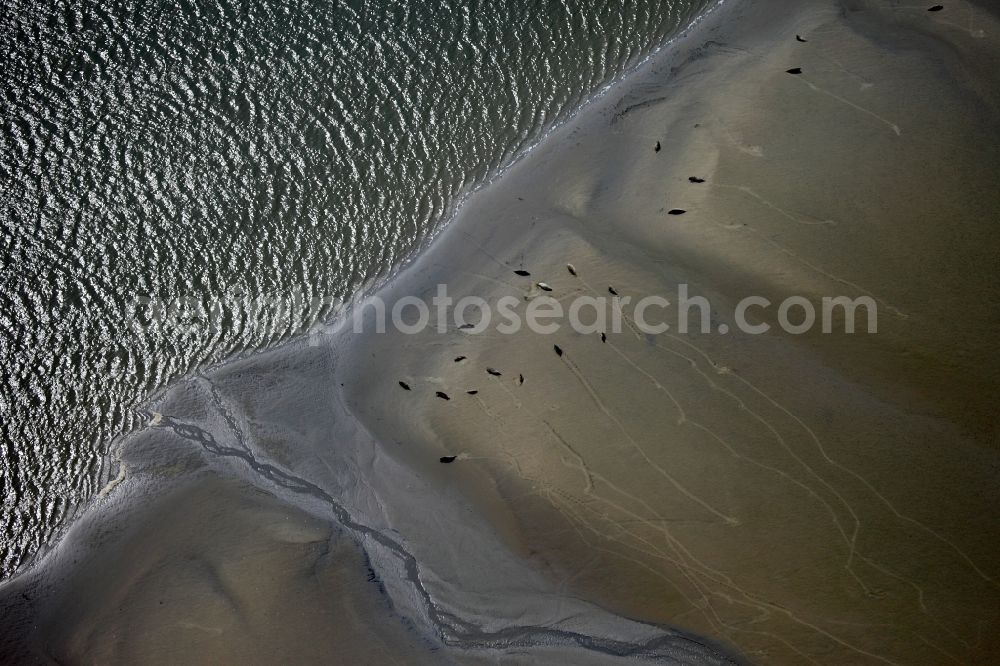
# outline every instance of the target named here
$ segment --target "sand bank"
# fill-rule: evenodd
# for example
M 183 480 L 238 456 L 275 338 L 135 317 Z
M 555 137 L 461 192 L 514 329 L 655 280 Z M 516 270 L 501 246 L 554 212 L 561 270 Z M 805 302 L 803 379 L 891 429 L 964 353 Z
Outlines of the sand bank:
M 345 381 L 351 407 L 382 442 L 397 443 L 400 456 L 479 501 L 528 557 L 565 589 L 630 617 L 680 626 L 730 642 L 760 663 L 893 663 L 988 662 L 998 617 L 996 388 L 1000 240 L 995 232 L 1000 206 L 998 133 L 997 19 L 979 7 L 962 2 L 933 13 L 920 6 L 787 2 L 729 6 L 678 47 L 614 91 L 464 208 L 459 218 L 384 295 L 388 302 L 447 283 L 454 298 L 525 296 L 540 279 L 568 304 L 576 295 L 676 296 L 679 283 L 712 301 L 712 334 L 642 336 L 628 327 L 605 341 L 564 329 L 558 333 L 375 335 L 354 344 Z M 878 304 L 878 334 L 741 335 L 732 317 L 737 301 L 753 294 L 779 304 L 785 297 L 868 296 Z M 435 461 L 445 453 L 459 458 L 446 468 Z M 773 310 L 759 318 L 778 328 Z
M 37 656 L 50 639 L 69 660 L 161 656 L 164 645 L 202 636 L 191 652 L 235 659 L 267 642 L 309 660 L 344 641 L 363 658 L 399 654 L 411 659 L 604 663 L 618 657 L 689 663 L 728 662 L 735 650 L 760 663 L 987 663 L 998 648 L 1000 562 L 995 548 L 1000 472 L 996 415 L 998 304 L 1000 133 L 1000 22 L 981 7 L 963 2 L 932 13 L 921 5 L 788 1 L 727 3 L 628 79 L 607 92 L 467 203 L 441 235 L 377 295 L 390 305 L 405 296 L 431 297 L 445 283 L 454 297 L 535 299 L 542 280 L 556 297 L 676 295 L 680 283 L 712 302 L 712 333 L 685 334 L 642 335 L 626 311 L 620 334 L 463 332 L 353 334 L 348 326 L 214 369 L 177 385 L 150 406 L 150 426 L 124 448 L 125 479 L 87 514 L 37 569 L 3 588 L 18 624 L 7 649 Z M 777 303 L 787 296 L 868 296 L 878 304 L 878 334 L 741 334 L 732 316 L 736 302 L 753 294 Z M 254 563 L 228 576 L 190 567 L 192 553 L 224 571 L 231 561 Z M 184 581 L 181 603 L 159 610 L 167 579 Z M 302 646 L 331 622 L 347 622 L 348 630 Z M 331 606 L 339 593 L 357 611 Z

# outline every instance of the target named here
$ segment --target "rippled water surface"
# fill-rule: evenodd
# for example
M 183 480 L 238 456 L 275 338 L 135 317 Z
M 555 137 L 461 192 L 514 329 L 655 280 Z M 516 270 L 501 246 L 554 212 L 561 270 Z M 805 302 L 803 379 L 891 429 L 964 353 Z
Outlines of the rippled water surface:
M 33 2 L 16 0 L 0 9 L 3 109 L 0 136 L 3 206 L 0 228 L 0 416 L 3 494 L 0 572 L 6 576 L 30 560 L 64 519 L 99 488 L 102 459 L 113 439 L 138 423 L 131 409 L 153 390 L 207 362 L 268 345 L 310 327 L 330 312 L 330 303 L 387 274 L 445 220 L 460 196 L 509 161 L 592 93 L 673 34 L 707 3 L 701 0 L 618 2 L 586 0 L 509 3 L 274 1 Z

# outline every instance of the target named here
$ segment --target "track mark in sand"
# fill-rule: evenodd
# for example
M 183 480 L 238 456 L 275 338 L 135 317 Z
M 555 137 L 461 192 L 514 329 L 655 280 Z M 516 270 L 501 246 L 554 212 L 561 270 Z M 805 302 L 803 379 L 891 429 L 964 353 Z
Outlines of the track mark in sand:
M 437 262 L 432 262 L 432 265 L 472 277 L 476 277 L 508 288 L 515 292 L 521 292 L 521 288 L 508 282 L 498 278 L 486 275 L 482 273 L 461 269 L 454 266 Z
M 612 305 L 614 308 L 614 314 L 618 321 L 626 325 L 638 339 L 642 339 L 643 335 L 636 327 L 628 316 L 624 312 L 621 307 L 621 303 L 616 299 L 612 299 Z M 578 279 L 582 285 L 596 297 L 603 297 L 602 294 L 591 285 L 583 278 L 578 276 Z M 609 292 L 615 296 L 619 296 L 618 292 L 612 287 L 609 287 Z M 605 333 L 601 333 L 602 342 L 607 342 L 607 337 Z
M 855 571 L 854 558 L 858 559 L 877 571 L 897 580 L 914 590 L 920 610 L 937 626 L 961 643 L 971 648 L 966 640 L 960 637 L 926 606 L 924 588 L 911 579 L 905 577 L 857 551 L 856 542 L 862 524 L 857 513 L 845 498 L 794 453 L 774 426 L 760 415 L 752 410 L 736 395 L 718 385 L 700 370 L 691 358 L 672 350 L 656 345 L 661 349 L 680 356 L 688 361 L 713 389 L 720 391 L 729 396 L 744 410 L 769 429 L 789 455 L 803 466 L 844 505 L 854 521 L 854 529 L 849 540 L 850 554 L 845 568 L 867 594 L 872 592 Z M 799 418 L 737 373 L 716 363 L 698 347 L 672 334 L 667 335 L 687 346 L 703 357 L 712 366 L 718 368 L 718 374 L 732 376 L 745 384 L 784 413 L 806 431 L 816 444 L 824 458 L 831 464 L 860 481 L 884 503 L 889 502 L 868 481 L 852 470 L 832 460 L 826 453 L 817 435 Z M 981 576 L 985 576 L 957 545 L 932 530 L 927 526 L 899 513 L 891 504 L 887 504 L 891 512 L 902 520 L 916 523 L 952 548 Z M 848 538 L 831 506 L 810 488 L 779 470 L 775 470 L 797 485 L 802 487 L 826 507 L 842 537 Z M 990 582 L 996 585 L 996 581 L 987 577 Z
M 501 437 L 497 442 L 500 449 L 500 453 L 505 457 L 501 458 L 512 467 L 520 478 L 530 483 L 537 482 L 522 469 L 518 456 L 508 448 Z M 477 394 L 473 396 L 476 402 L 481 409 L 496 425 L 501 434 L 507 437 L 511 437 L 506 424 Z M 468 460 L 494 459 L 488 456 L 466 456 Z
M 719 374 L 733 377 L 792 421 L 803 431 L 814 444 L 818 452 L 826 463 L 857 480 L 898 519 L 918 528 L 948 547 L 957 555 L 980 577 L 1000 589 L 997 580 L 987 574 L 955 543 L 921 522 L 903 513 L 870 482 L 861 474 L 834 459 L 829 453 L 819 437 L 799 416 L 738 373 L 731 369 L 722 367 L 700 348 L 678 336 L 667 333 L 666 335 L 691 349 L 713 367 L 720 368 Z M 718 386 L 718 389 L 727 393 L 735 399 L 740 400 L 733 394 Z
M 574 288 L 554 300 L 560 303 L 568 299 L 581 293 L 582 290 Z
M 630 366 L 636 371 L 645 376 L 653 385 L 655 389 L 665 394 L 670 401 L 674 406 L 678 413 L 677 425 L 683 425 L 689 422 L 686 414 L 682 406 L 672 393 L 668 390 L 652 375 L 639 367 L 630 359 L 613 343 L 605 343 L 614 351 Z
M 544 425 L 547 433 L 576 460 L 576 467 L 583 473 L 585 484 L 584 492 L 594 498 L 602 502 L 609 503 L 617 509 L 632 516 L 636 521 L 646 524 L 657 529 L 661 529 L 648 519 L 638 515 L 602 496 L 598 495 L 594 492 L 596 485 L 595 480 L 606 486 L 612 491 L 633 502 L 640 505 L 656 517 L 654 520 L 661 523 L 678 522 L 659 515 L 650 505 L 639 497 L 625 490 L 588 466 L 583 457 L 549 422 L 528 408 L 523 408 L 526 413 Z M 508 394 L 518 409 L 522 409 L 522 405 L 508 390 Z
M 940 5 L 935 5 L 929 9 L 926 5 L 915 5 L 895 6 L 890 9 L 894 11 L 909 10 L 913 10 L 921 12 L 929 12 L 933 11 L 932 22 L 951 26 L 967 34 L 974 39 L 980 39 L 985 38 L 987 34 L 985 30 L 975 28 L 975 9 L 973 3 L 969 0 L 963 0 L 968 12 L 968 25 L 963 25 L 943 18 L 942 10 L 945 8 Z
M 811 487 L 784 471 L 739 453 L 735 447 L 708 427 L 698 422 L 689 420 L 679 402 L 655 377 L 638 366 L 614 344 L 610 344 L 611 348 L 631 367 L 651 381 L 656 389 L 665 393 L 680 413 L 678 425 L 687 425 L 701 431 L 724 447 L 730 454 L 755 466 L 777 475 L 805 491 L 825 508 L 830 515 L 834 525 L 843 538 L 848 550 L 848 557 L 844 568 L 866 593 L 871 591 L 853 569 L 853 562 L 856 552 L 856 543 L 860 528 L 860 521 L 850 504 L 794 453 L 777 430 L 764 418 L 749 408 L 734 395 L 717 386 L 709 377 L 702 372 L 693 359 L 677 352 L 663 348 L 657 343 L 656 347 L 681 357 L 715 389 L 724 391 L 736 401 L 741 410 L 744 410 L 766 427 L 777 439 L 789 455 L 800 464 L 827 488 L 846 508 L 854 520 L 855 525 L 852 535 L 848 535 L 833 507 Z
M 567 451 L 577 460 L 578 466 L 584 477 L 585 485 L 584 492 L 591 495 L 594 489 L 593 477 L 593 473 L 581 455 L 568 442 L 565 438 L 561 436 L 549 422 L 543 419 L 539 419 L 545 426 L 553 438 Z
M 473 396 L 478 405 L 489 418 L 494 421 L 503 433 L 506 434 L 506 425 L 486 404 L 479 396 L 478 393 Z
M 814 442 L 821 455 L 827 463 L 856 479 L 865 487 L 897 518 L 918 528 L 948 547 L 985 581 L 1000 589 L 1000 585 L 997 580 L 987 574 L 955 543 L 923 523 L 901 512 L 892 502 L 876 489 L 874 485 L 858 472 L 840 463 L 831 457 L 815 432 L 799 417 L 741 376 L 734 372 L 730 372 L 733 376 L 785 414 L 802 428 Z
M 588 467 L 582 457 L 549 423 L 528 410 L 524 410 L 543 423 L 548 431 L 557 442 L 571 452 L 585 478 L 587 496 L 604 506 L 630 517 L 631 521 L 614 521 L 605 513 L 599 513 L 547 482 L 529 479 L 517 465 L 518 475 L 541 487 L 539 494 L 549 498 L 551 503 L 566 516 L 585 544 L 594 545 L 580 532 L 581 527 L 604 539 L 617 543 L 640 554 L 670 562 L 706 600 L 711 596 L 722 598 L 728 603 L 748 606 L 760 613 L 760 619 L 778 614 L 783 615 L 794 623 L 811 629 L 850 650 L 887 663 L 895 663 L 883 657 L 853 645 L 814 623 L 805 620 L 789 610 L 738 586 L 730 577 L 699 560 L 672 534 L 668 526 L 671 521 L 662 517 L 645 501 L 625 491 Z M 749 630 L 724 622 L 711 605 L 692 600 L 672 579 L 641 561 L 615 550 L 597 547 L 613 556 L 629 560 L 650 571 L 668 583 L 696 610 L 705 615 L 711 625 L 730 629 L 719 633 L 747 632 L 768 637 L 782 644 L 788 644 L 781 637 L 769 632 Z M 642 506 L 656 518 L 642 516 L 596 492 L 598 482 Z M 664 536 L 673 555 L 631 529 L 632 525 L 647 527 Z M 612 534 L 599 530 L 594 524 L 594 520 L 608 522 L 618 533 Z M 738 599 L 723 591 L 707 589 L 709 583 L 731 590 L 742 598 Z M 576 509 L 588 510 L 595 516 L 593 520 L 583 518 Z M 626 537 L 644 545 L 638 546 L 628 542 Z
M 695 610 L 705 613 L 706 620 L 722 635 L 726 633 L 720 630 L 710 614 L 706 613 L 708 606 L 693 599 L 673 580 L 636 559 L 617 551 L 595 544 L 588 539 L 582 530 L 590 532 L 602 539 L 618 542 L 628 548 L 636 549 L 617 538 L 600 531 L 588 520 L 577 513 L 576 508 L 586 509 L 578 500 L 558 491 L 549 491 L 544 494 L 556 510 L 564 516 L 571 527 L 588 549 L 603 552 L 619 558 L 634 562 L 652 570 L 666 582 Z M 700 590 L 698 581 L 689 576 L 690 568 L 684 561 L 667 558 L 688 581 L 695 590 Z
M 889 127 L 897 136 L 901 136 L 901 129 L 898 125 L 868 109 L 857 104 L 843 97 L 822 88 L 814 84 L 800 74 L 797 78 L 814 91 L 828 96 L 854 109 L 870 116 Z
M 739 519 L 721 512 L 706 501 L 696 495 L 651 458 L 647 453 L 629 433 L 625 427 L 613 412 L 603 403 L 590 383 L 584 376 L 580 369 L 570 358 L 565 351 L 560 356 L 563 362 L 571 371 L 585 388 L 599 407 L 603 411 L 632 446 L 649 465 L 659 473 L 679 492 L 731 526 L 740 525 Z
M 932 642 L 922 635 L 918 634 L 915 634 L 921 641 L 941 654 L 954 662 L 963 666 L 966 666 L 967 662 L 963 661 Z
M 647 502 L 623 489 L 589 467 L 581 454 L 546 420 L 529 409 L 524 409 L 530 416 L 545 426 L 546 433 L 552 437 L 561 448 L 568 452 L 577 463 L 570 466 L 580 470 L 584 480 L 584 493 L 592 498 L 631 516 L 638 522 L 649 525 L 655 529 L 664 529 L 650 520 L 632 512 L 609 499 L 597 494 L 595 479 L 616 493 L 644 507 L 655 517 L 655 521 L 664 523 L 672 521 L 659 515 Z M 532 478 L 524 473 L 516 459 L 506 448 L 502 440 L 499 444 L 501 449 L 514 465 L 519 476 L 533 484 L 541 487 L 546 492 L 563 493 L 546 480 Z M 509 436 L 504 423 L 480 400 L 481 408 L 498 424 L 502 433 Z M 508 392 L 517 407 L 521 409 L 520 403 Z M 563 457 L 563 464 L 570 463 Z M 668 537 L 673 538 L 667 530 Z
M 988 35 L 984 29 L 975 29 L 975 11 L 971 2 L 967 0 L 965 3 L 968 9 L 968 25 L 966 26 L 936 16 L 933 21 L 951 26 L 967 34 L 974 39 L 983 39 Z
M 759 145 L 751 144 L 744 142 L 731 131 L 728 126 L 723 126 L 722 128 L 729 143 L 733 145 L 739 152 L 758 158 L 763 158 L 765 154 L 763 147 Z
M 858 284 L 847 280 L 829 272 L 802 258 L 802 257 L 756 229 L 745 224 L 731 225 L 716 223 L 717 226 L 728 231 L 739 230 L 748 230 L 756 236 L 781 252 L 804 266 L 828 279 L 853 289 L 871 298 L 892 312 L 897 317 L 903 319 L 910 318 L 907 314 Z M 762 205 L 772 209 L 788 219 L 802 225 L 811 226 L 834 226 L 838 223 L 833 220 L 816 220 L 812 221 L 799 218 L 761 196 L 749 186 L 713 183 L 712 187 L 734 190 L 753 198 Z
M 859 83 L 860 90 L 866 90 L 874 87 L 874 84 L 866 78 L 847 68 L 841 62 L 834 58 L 830 58 L 825 56 L 819 55 L 818 57 L 824 61 L 830 63 L 847 75 Z
M 613 421 L 617 421 L 608 407 L 603 402 L 598 395 L 589 381 L 585 379 L 573 365 L 568 365 L 578 380 L 587 392 L 591 399 L 606 416 Z M 563 349 L 556 345 L 554 348 L 558 357 L 563 358 L 565 353 Z
M 568 518 L 572 518 L 586 529 L 603 538 L 620 544 L 626 548 L 656 559 L 667 562 L 677 568 L 693 587 L 701 592 L 702 588 L 696 576 L 712 574 L 725 578 L 724 574 L 707 566 L 692 556 L 688 550 L 665 528 L 658 529 L 666 539 L 672 555 L 646 538 L 626 528 L 627 524 L 619 521 L 612 521 L 607 514 L 597 512 L 593 507 L 557 488 L 551 487 L 547 490 L 551 502 L 558 508 L 560 504 L 570 512 L 560 511 Z M 618 530 L 615 536 L 597 529 L 599 523 Z M 698 607 L 697 603 L 691 600 L 674 582 L 670 581 L 678 592 L 693 606 Z M 589 498 L 596 499 L 609 506 L 621 509 L 602 496 L 592 495 Z M 624 535 L 645 545 L 641 547 L 629 543 L 624 539 Z M 648 526 L 657 527 L 647 519 L 640 517 L 637 522 Z M 590 520 L 583 518 L 578 511 L 588 512 L 593 516 Z M 628 515 L 635 516 L 633 512 L 622 510 Z M 616 555 L 621 555 L 614 551 L 606 551 Z
M 545 426 L 546 432 L 577 461 L 576 467 L 584 474 L 585 487 L 584 491 L 590 495 L 595 486 L 595 478 L 615 492 L 645 507 L 662 522 L 670 522 L 669 519 L 659 516 L 653 508 L 640 498 L 626 491 L 612 482 L 602 475 L 592 470 L 586 463 L 583 457 L 548 421 L 524 406 L 510 391 L 504 391 L 518 410 L 522 410 Z M 505 428 L 503 422 L 486 407 L 485 403 L 480 400 L 480 405 L 483 409 L 501 428 Z M 632 514 L 637 520 L 647 522 L 649 521 L 637 515 Z M 604 498 L 596 496 L 594 497 L 603 501 L 609 501 Z
M 183 620 L 175 623 L 175 625 L 183 629 L 196 630 L 215 635 L 222 635 L 224 632 L 222 628 L 201 625 L 190 621 Z
M 857 552 L 857 541 L 862 524 L 859 515 L 850 502 L 792 449 L 785 438 L 769 420 L 749 407 L 743 400 L 717 383 L 702 370 L 694 359 L 680 352 L 663 346 L 657 342 L 654 347 L 679 357 L 687 362 L 694 371 L 700 375 L 713 390 L 720 391 L 734 401 L 740 410 L 748 414 L 770 432 L 785 452 L 836 499 L 850 515 L 853 525 L 849 536 L 832 506 L 807 484 L 776 468 L 748 459 L 753 464 L 772 471 L 806 491 L 826 508 L 848 548 L 848 556 L 844 568 L 866 593 L 872 592 L 855 570 L 854 559 L 859 556 Z M 716 363 L 702 350 L 688 341 L 674 334 L 664 333 L 670 338 L 693 350 L 721 375 L 731 375 L 745 382 L 743 378 L 729 368 L 725 368 Z M 876 569 L 908 584 L 917 590 L 919 599 L 923 605 L 923 589 L 915 583 L 883 568 L 868 557 L 859 557 L 866 563 Z M 615 346 L 615 351 L 624 358 L 632 367 L 652 381 L 656 387 L 661 386 L 660 382 L 636 365 Z M 639 340 L 643 338 L 624 311 L 618 313 Z M 729 450 L 735 452 L 730 445 L 708 428 L 703 431 Z M 781 407 L 786 414 L 795 418 L 799 426 L 807 430 L 818 444 L 818 437 L 805 423 Z M 753 387 L 759 394 L 778 406 L 777 402 Z M 597 293 L 585 281 L 581 280 L 592 292 Z M 680 409 L 680 405 L 670 396 L 675 405 Z M 825 449 L 820 449 L 826 459 Z
M 714 183 L 712 187 L 731 189 L 739 192 L 754 199 L 761 205 L 770 208 L 791 221 L 804 226 L 835 226 L 838 224 L 835 220 L 829 219 L 822 220 L 814 219 L 810 220 L 799 217 L 782 208 L 760 195 L 749 186 L 741 185 L 731 185 L 718 183 Z
M 867 594 L 872 591 L 855 571 L 854 560 L 857 555 L 857 542 L 862 524 L 860 517 L 851 504 L 837 489 L 796 453 L 774 425 L 762 415 L 751 408 L 739 397 L 718 384 L 700 368 L 694 359 L 675 350 L 664 347 L 657 342 L 656 348 L 679 357 L 686 361 L 694 371 L 702 377 L 711 388 L 728 396 L 741 412 L 745 413 L 764 427 L 775 439 L 788 456 L 832 495 L 843 506 L 850 516 L 853 526 L 849 535 L 830 504 L 821 498 L 817 492 L 804 482 L 796 481 L 797 485 L 808 489 L 809 494 L 818 499 L 831 515 L 834 525 L 845 541 L 848 548 L 848 553 L 844 568 Z M 695 348 L 690 343 L 672 334 L 666 335 L 690 347 Z M 721 374 L 729 374 L 730 370 L 727 368 L 717 371 Z
M 729 581 L 712 577 L 666 555 L 661 555 L 661 559 L 669 561 L 682 571 L 729 589 L 744 597 L 744 600 L 737 600 L 727 593 L 707 588 L 705 581 L 697 580 L 693 586 L 702 593 L 702 597 L 706 602 L 711 595 L 730 603 L 735 602 L 758 610 L 762 616 L 783 615 L 794 623 L 814 631 L 849 650 L 889 664 L 897 664 L 886 658 L 853 645 L 814 623 L 803 619 L 788 609 L 763 599 L 734 585 Z M 676 583 L 661 571 L 640 560 L 620 552 L 591 543 L 577 530 L 584 542 L 591 548 L 631 562 L 645 569 L 669 584 L 695 608 L 702 612 L 710 624 L 721 627 L 720 634 L 746 633 L 763 636 L 784 645 L 812 663 L 820 663 L 779 636 L 771 632 L 750 629 L 725 622 L 710 603 L 697 603 L 686 596 Z M 588 521 L 576 514 L 571 506 L 564 506 L 566 513 L 576 517 L 581 526 L 603 539 L 621 543 L 620 539 L 599 531 Z M 639 554 L 651 555 L 644 550 L 632 547 Z
M 503 380 L 499 379 L 500 375 L 496 374 L 490 373 L 491 378 L 495 381 L 513 402 L 518 410 L 523 409 L 523 404 L 513 393 L 507 386 Z
M 775 475 L 794 485 L 807 493 L 824 507 L 830 515 L 834 524 L 844 539 L 846 544 L 853 555 L 855 547 L 853 540 L 847 535 L 833 507 L 812 488 L 783 470 L 754 459 L 739 452 L 733 445 L 710 428 L 703 424 L 688 418 L 679 402 L 654 376 L 642 369 L 629 358 L 615 344 L 610 346 L 628 365 L 651 381 L 656 389 L 665 393 L 678 410 L 680 415 L 677 425 L 687 425 L 704 433 L 723 447 L 730 455 Z M 868 590 L 867 586 L 858 579 L 863 589 Z M 847 568 L 849 569 L 851 558 L 849 556 Z M 852 572 L 852 577 L 858 577 Z
M 506 270 L 512 270 L 509 264 L 501 261 L 485 249 L 485 248 L 479 241 L 466 231 L 459 229 L 460 232 L 483 254 L 492 261 Z
M 526 408 L 525 412 L 544 425 L 548 434 L 577 461 L 577 465 L 585 477 L 585 492 L 599 501 L 609 503 L 617 509 L 628 514 L 637 521 L 657 529 L 662 529 L 653 522 L 665 523 L 680 522 L 680 519 L 670 519 L 659 515 L 657 511 L 643 499 L 627 491 L 587 465 L 583 457 L 546 419 Z M 650 512 L 655 518 L 651 520 L 638 515 L 604 497 L 593 492 L 597 485 L 596 480 L 617 494 L 641 506 Z M 520 410 L 520 403 L 515 403 Z
M 899 319 L 909 319 L 909 315 L 882 298 L 860 285 L 831 273 L 803 258 L 799 255 L 758 230 L 745 224 L 734 225 L 730 224 L 715 223 L 718 227 L 727 231 L 748 231 L 764 242 L 770 245 L 793 260 L 814 272 L 830 280 L 855 290 L 860 293 L 871 298 L 890 311 Z

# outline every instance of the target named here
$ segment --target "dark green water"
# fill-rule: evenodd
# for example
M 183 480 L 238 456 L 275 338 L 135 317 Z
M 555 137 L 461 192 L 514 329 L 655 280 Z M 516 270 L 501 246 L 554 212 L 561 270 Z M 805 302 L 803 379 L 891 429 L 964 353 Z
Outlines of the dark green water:
M 3 208 L 0 230 L 0 427 L 3 447 L 0 575 L 7 576 L 30 561 L 64 521 L 99 489 L 102 462 L 113 440 L 139 423 L 131 408 L 172 379 L 234 354 L 264 347 L 307 329 L 329 314 L 331 304 L 389 273 L 449 217 L 461 195 L 496 172 L 606 83 L 620 75 L 704 9 L 705 0 L 619 2 L 542 0 L 529 3 L 250 1 L 15 2 L 0 9 L 3 93 L 0 165 Z

